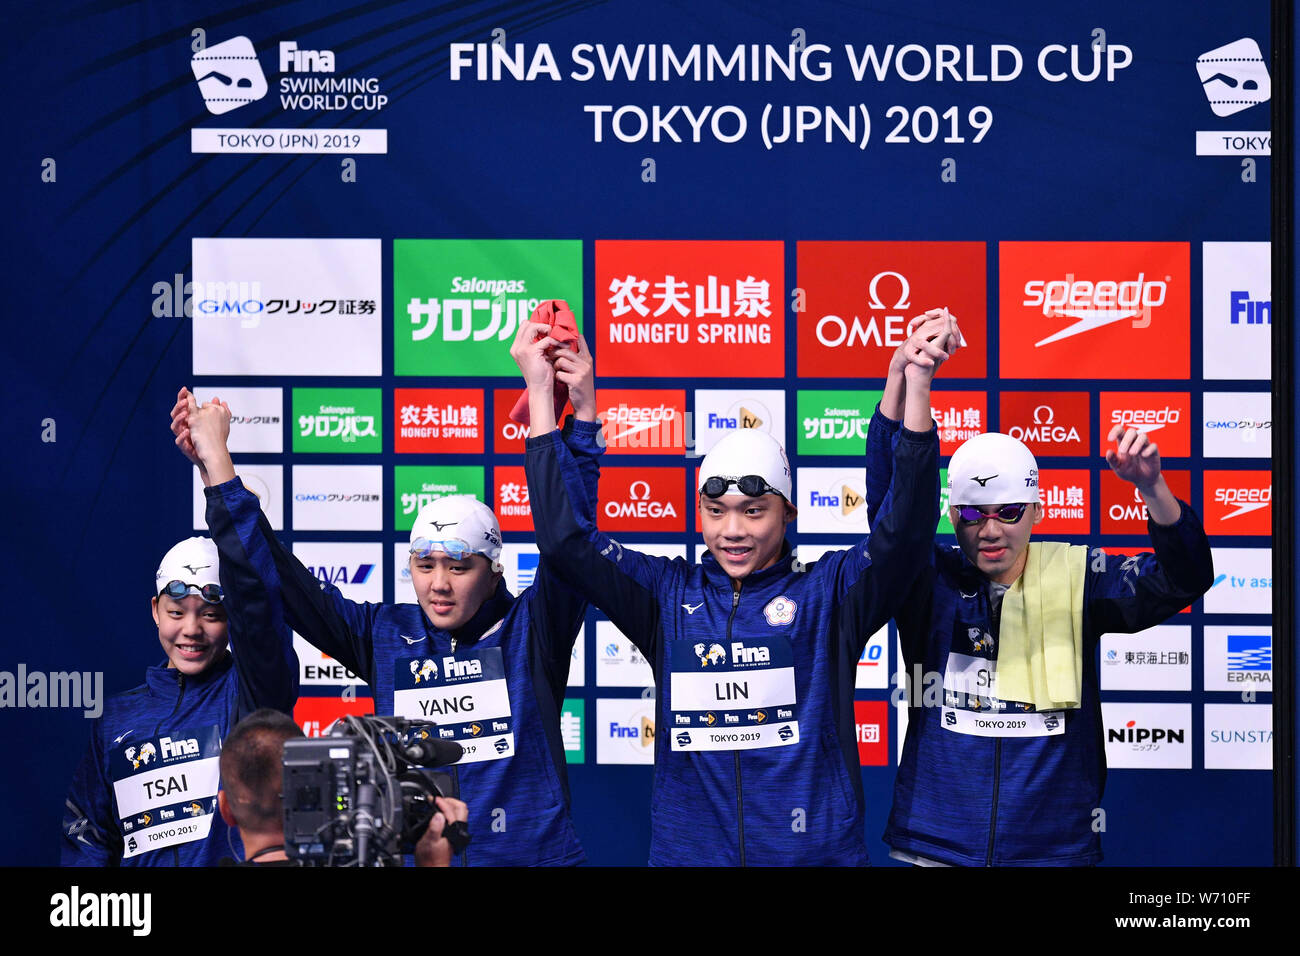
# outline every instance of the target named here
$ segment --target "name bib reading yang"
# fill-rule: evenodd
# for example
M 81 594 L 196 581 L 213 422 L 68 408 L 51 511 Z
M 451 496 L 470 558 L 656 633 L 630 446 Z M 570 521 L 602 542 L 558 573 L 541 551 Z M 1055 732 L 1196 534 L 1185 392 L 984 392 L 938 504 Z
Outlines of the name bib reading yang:
M 434 732 L 441 739 L 459 742 L 465 751 L 460 764 L 511 757 L 515 751 L 515 739 L 501 647 L 488 647 L 451 654 L 396 661 L 394 711 L 397 716 L 435 721 L 439 725 Z
M 672 642 L 670 686 L 670 744 L 673 751 L 728 751 L 793 745 L 799 741 L 799 732 L 792 647 L 788 639 L 780 635 L 753 639 L 695 643 L 685 640 Z
M 209 834 L 216 809 L 216 796 L 219 786 L 219 759 L 221 744 L 219 727 L 213 725 L 112 746 L 110 768 L 120 827 L 124 840 L 123 857 L 130 858 L 145 852 L 205 839 Z
M 941 715 L 941 726 L 952 732 L 989 737 L 1019 737 L 1054 736 L 1064 733 L 1065 720 L 1064 711 L 1037 712 L 1027 703 L 1003 701 L 996 696 L 996 661 L 952 652 L 949 656 L 944 679 L 944 704 Z

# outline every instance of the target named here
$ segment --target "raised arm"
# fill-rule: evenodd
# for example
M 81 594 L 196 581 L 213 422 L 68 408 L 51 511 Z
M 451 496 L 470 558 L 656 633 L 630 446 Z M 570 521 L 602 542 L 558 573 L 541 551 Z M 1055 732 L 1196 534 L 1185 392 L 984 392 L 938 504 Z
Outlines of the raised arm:
M 539 550 L 566 583 L 603 611 L 646 656 L 653 660 L 658 615 L 657 590 L 671 562 L 623 548 L 596 528 L 595 484 L 584 468 L 599 468 L 595 455 L 588 455 L 582 463 L 556 429 L 552 393 L 557 374 L 569 377 L 570 388 L 580 386 L 574 403 L 585 402 L 574 366 L 564 362 L 554 368 L 550 351 L 556 347 L 547 327 L 528 322 L 520 331 L 510 352 L 522 371 L 529 396 L 531 422 L 525 465 Z M 588 365 L 592 362 L 583 342 L 579 354 Z M 590 408 L 594 419 L 594 399 Z
M 1159 624 L 1205 593 L 1213 584 L 1212 551 L 1198 516 L 1191 506 L 1174 497 L 1163 478 L 1158 447 L 1140 431 L 1114 426 L 1107 439 L 1116 444 L 1105 453 L 1108 464 L 1120 478 L 1135 485 L 1149 510 L 1148 530 L 1155 552 L 1126 557 L 1106 556 L 1092 565 L 1101 572 L 1099 583 L 1093 587 L 1089 613 L 1100 632 L 1132 633 Z
M 292 660 L 296 691 L 297 661 L 285 623 L 315 646 L 367 681 L 372 683 L 373 625 L 378 605 L 350 602 L 333 585 L 316 578 L 276 537 L 256 498 L 237 477 L 228 450 L 229 408 L 214 400 L 200 409 L 185 389 L 172 414 L 172 428 L 178 447 L 197 465 L 204 481 L 209 530 L 220 552 L 223 587 L 228 589 L 227 604 L 240 606 L 243 617 L 252 616 L 248 637 L 236 636 L 233 615 L 231 631 L 237 665 L 242 657 L 257 661 L 258 666 L 276 666 Z M 249 687 L 247 692 L 261 694 L 265 688 Z M 273 680 L 276 686 L 283 687 L 283 674 Z M 242 697 L 246 675 L 240 671 Z M 229 566 L 230 586 L 225 585 Z

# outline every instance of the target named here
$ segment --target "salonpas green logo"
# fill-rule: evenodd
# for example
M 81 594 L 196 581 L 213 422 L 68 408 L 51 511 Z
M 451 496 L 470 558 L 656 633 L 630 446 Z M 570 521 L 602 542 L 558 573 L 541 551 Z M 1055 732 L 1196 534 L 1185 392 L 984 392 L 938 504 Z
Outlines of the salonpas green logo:
M 394 355 L 396 375 L 437 376 L 443 378 L 491 376 L 518 377 L 518 370 L 508 351 L 520 323 L 527 321 L 536 305 L 547 299 L 567 300 L 582 329 L 582 244 L 580 240 L 399 240 L 394 241 Z
M 944 535 L 955 535 L 949 512 L 951 491 L 948 482 L 948 468 L 941 468 L 939 477 L 940 485 L 940 497 L 939 520 L 935 534 Z
M 585 699 L 564 699 L 560 722 L 560 730 L 567 763 L 585 763 L 585 737 L 584 733 L 585 713 Z
M 435 499 L 450 495 L 469 494 L 484 502 L 485 479 L 483 466 L 395 466 L 394 473 L 395 530 L 409 532 L 420 509 Z
M 797 394 L 797 410 L 798 430 L 797 453 L 801 455 L 832 455 L 861 457 L 865 452 L 865 441 L 869 423 L 883 392 L 871 390 L 800 390 Z
M 294 428 L 292 450 L 296 453 L 378 453 L 382 452 L 382 390 L 377 388 L 294 388 L 292 402 Z

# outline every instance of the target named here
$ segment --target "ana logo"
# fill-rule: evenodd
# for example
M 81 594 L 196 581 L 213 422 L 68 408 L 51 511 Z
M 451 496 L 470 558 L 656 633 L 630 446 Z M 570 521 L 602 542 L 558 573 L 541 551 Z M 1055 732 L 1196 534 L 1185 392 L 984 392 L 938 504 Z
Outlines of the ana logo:
M 701 642 L 694 645 L 694 652 L 699 659 L 702 667 L 715 666 L 726 663 L 727 657 L 725 650 L 719 643 L 710 643 L 706 648 L 706 644 Z
M 1206 96 L 1216 117 L 1226 117 L 1268 101 L 1271 96 L 1271 80 L 1260 47 L 1253 38 L 1246 37 L 1202 54 L 1197 58 L 1197 71 Z
M 251 40 L 244 36 L 237 36 L 195 54 L 191 62 L 192 70 L 207 108 L 214 115 L 224 114 L 264 97 L 268 91 L 268 85 Z
M 133 769 L 137 769 L 154 761 L 157 756 L 157 752 L 152 742 L 146 742 L 138 749 L 133 746 L 127 747 L 124 752 L 125 758 L 132 763 Z
M 422 661 L 418 660 L 413 660 L 409 662 L 410 670 L 414 678 L 415 684 L 436 680 L 438 676 L 438 671 L 436 663 L 431 659 L 426 659 Z
M 783 596 L 779 596 L 767 604 L 763 611 L 766 621 L 772 626 L 781 626 L 788 625 L 793 621 L 796 610 L 796 602 Z
M 1216 489 L 1214 495 L 1215 501 L 1236 509 L 1223 516 L 1222 520 L 1228 520 L 1267 507 L 1271 504 L 1271 484 L 1266 487 L 1233 487 Z

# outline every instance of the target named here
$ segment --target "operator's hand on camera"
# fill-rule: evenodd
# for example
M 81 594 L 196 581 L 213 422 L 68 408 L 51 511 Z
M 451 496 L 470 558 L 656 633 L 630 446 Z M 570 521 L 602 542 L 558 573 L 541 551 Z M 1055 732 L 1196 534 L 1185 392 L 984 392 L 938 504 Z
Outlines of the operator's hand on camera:
M 437 797 L 436 802 L 438 809 L 433 816 L 415 848 L 415 864 L 420 867 L 449 867 L 454 853 L 452 842 L 447 836 L 446 831 L 457 824 L 463 828 L 468 818 L 468 809 L 465 803 L 457 799 L 445 797 Z

